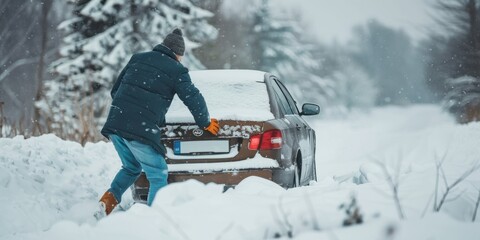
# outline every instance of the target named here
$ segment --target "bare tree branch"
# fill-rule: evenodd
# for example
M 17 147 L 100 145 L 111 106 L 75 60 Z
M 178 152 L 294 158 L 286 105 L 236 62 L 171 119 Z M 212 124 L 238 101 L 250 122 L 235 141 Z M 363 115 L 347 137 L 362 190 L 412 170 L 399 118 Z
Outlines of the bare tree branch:
M 6 55 L 2 56 L 2 61 L 0 62 L 0 66 L 1 66 L 5 65 L 10 58 L 13 53 L 20 47 L 23 47 L 24 45 L 24 44 L 28 38 L 29 37 L 24 37 L 18 42 L 17 42 L 13 48 L 9 48 L 10 51 L 9 51 Z M 32 22 L 27 30 L 25 35 L 27 35 L 33 30 L 34 24 L 35 26 L 34 22 Z M 4 41 L 2 42 L 7 42 L 5 41 Z
M 472 222 L 475 222 L 476 218 L 476 217 L 480 203 L 480 189 L 478 192 L 477 202 L 476 200 L 475 208 L 473 213 Z
M 36 57 L 32 57 L 30 58 L 26 58 L 17 60 L 0 74 L 0 82 L 1 82 L 15 69 L 20 66 L 36 62 L 39 59 Z
M 377 161 L 377 163 L 381 168 L 391 188 L 393 195 L 394 200 L 399 216 L 401 219 L 405 219 L 405 215 L 399 198 L 399 190 L 398 192 L 399 187 L 398 176 L 392 176 L 388 171 L 384 163 Z M 396 169 L 396 174 L 399 174 L 400 170 Z M 398 164 L 397 163 L 397 168 L 402 165 Z
M 448 147 L 446 152 L 445 152 L 440 160 L 441 161 L 436 162 L 436 179 L 435 183 L 434 202 L 433 208 L 434 212 L 437 207 L 438 191 L 439 183 L 439 179 L 440 175 L 441 167 L 446 159 L 446 157 L 448 153 Z M 435 159 L 438 159 L 437 153 L 435 153 Z M 446 182 L 446 180 L 444 177 L 444 181 Z
M 224 235 L 225 234 L 233 228 L 234 224 L 232 221 L 228 226 L 227 224 L 227 227 L 223 229 L 219 235 L 217 236 L 216 240 L 221 240 Z
M 445 203 L 452 202 L 456 200 L 462 196 L 467 190 L 468 189 L 465 189 L 459 193 L 455 196 L 451 198 L 446 199 L 445 202 Z
M 427 204 L 425 206 L 423 211 L 422 212 L 421 217 L 424 218 L 424 216 L 425 216 L 429 206 L 434 196 L 436 196 L 436 191 L 434 191 L 430 196 L 428 202 L 427 200 Z
M 3 28 L 2 32 L 0 34 L 0 39 L 3 39 L 4 35 L 6 34 L 8 30 L 12 30 L 9 27 L 12 23 L 13 22 L 17 20 L 18 19 L 14 17 L 10 17 L 12 18 L 9 18 L 8 22 L 7 22 L 2 26 Z M 17 16 L 18 13 L 24 11 L 24 10 L 27 6 L 26 4 L 29 2 L 24 2 L 21 6 L 17 8 L 17 10 L 14 16 Z M 6 1 L 3 3 L 8 4 L 8 2 Z M 3 5 L 0 9 L 3 9 L 4 7 Z
M 18 107 L 22 105 L 22 103 L 18 98 L 18 96 L 16 96 L 8 85 L 4 85 L 3 88 L 4 88 L 3 91 L 9 96 L 11 101 L 13 101 L 13 104 Z
M 448 185 L 448 183 L 446 179 L 445 173 L 443 170 L 443 166 L 440 166 L 441 173 L 445 180 L 445 187 L 446 189 L 443 195 L 435 209 L 436 212 L 440 211 L 441 208 L 446 201 L 446 199 L 452 189 L 456 187 L 457 185 L 463 181 L 474 172 L 480 169 L 480 165 L 478 160 L 473 167 L 467 170 L 452 183 L 453 184 Z
M 0 75 L 0 83 L 4 80 L 5 80 L 8 75 L 14 70 L 18 67 L 28 64 L 34 63 L 34 62 L 38 61 L 38 57 L 30 57 L 32 58 L 28 58 L 20 59 L 16 61 L 3 71 Z M 52 49 L 46 53 L 46 56 L 50 56 L 54 53 L 56 49 Z
M 448 187 L 448 182 L 446 176 L 446 175 L 443 169 L 443 168 L 442 164 L 440 167 L 440 171 L 443 181 L 446 187 L 447 185 Z
M 450 188 L 452 188 L 459 184 L 460 182 L 464 180 L 470 175 L 474 172 L 478 170 L 480 167 L 480 166 L 477 161 L 477 163 L 469 170 L 468 170 L 463 174 L 452 184 Z

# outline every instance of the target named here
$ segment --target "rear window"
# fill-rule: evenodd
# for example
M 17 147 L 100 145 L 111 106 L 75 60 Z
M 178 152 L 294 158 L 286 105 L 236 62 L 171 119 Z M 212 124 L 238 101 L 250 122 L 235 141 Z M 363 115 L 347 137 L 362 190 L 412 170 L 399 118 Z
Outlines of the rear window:
M 264 73 L 259 71 L 237 70 L 207 70 L 203 71 L 192 71 L 190 74 L 192 81 L 205 98 L 211 117 L 226 120 L 242 120 L 263 121 L 275 118 L 270 110 L 269 99 L 264 79 Z M 195 122 L 188 109 L 176 95 L 166 116 L 166 121 L 171 123 L 174 122 Z

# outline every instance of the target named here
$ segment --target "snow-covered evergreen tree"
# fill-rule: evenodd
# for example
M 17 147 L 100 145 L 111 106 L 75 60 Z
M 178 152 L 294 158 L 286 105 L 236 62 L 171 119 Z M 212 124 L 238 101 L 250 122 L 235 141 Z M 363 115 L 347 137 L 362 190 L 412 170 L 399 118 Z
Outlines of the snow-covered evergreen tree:
M 253 13 L 253 27 L 250 36 L 250 43 L 252 54 L 252 66 L 257 69 L 274 73 L 283 76 L 289 76 L 293 72 L 298 72 L 310 68 L 318 67 L 318 63 L 313 57 L 311 53 L 312 48 L 302 37 L 304 35 L 297 21 L 288 16 L 281 18 L 272 15 L 268 4 L 269 0 L 262 0 L 260 4 Z
M 414 46 L 410 37 L 404 31 L 391 28 L 376 20 L 372 20 L 365 25 L 360 25 L 355 27 L 353 32 L 354 36 L 350 44 L 351 52 L 351 57 L 355 62 L 355 64 L 361 67 L 370 77 L 374 82 L 378 90 L 378 97 L 375 103 L 379 105 L 415 103 L 419 101 L 418 96 L 429 97 L 424 91 L 426 87 L 422 73 L 422 62 Z
M 296 82 L 288 82 L 290 91 L 296 98 L 299 102 L 312 102 L 320 105 L 322 110 L 322 115 L 336 116 L 345 114 L 353 110 L 365 110 L 374 106 L 378 94 L 378 90 L 373 81 L 364 70 L 353 61 L 344 53 L 329 49 L 328 52 L 323 52 L 324 59 L 321 66 L 328 65 L 328 69 L 320 68 L 312 71 L 298 72 L 293 76 Z M 315 56 L 320 53 L 314 53 Z
M 45 86 L 45 99 L 36 104 L 45 114 L 53 117 L 50 121 L 54 123 L 53 128 L 60 129 L 64 137 L 79 139 L 79 135 L 85 135 L 80 139 L 91 138 L 99 133 L 94 126 L 100 126 L 104 121 L 108 104 L 110 100 L 109 92 L 113 83 L 122 67 L 126 64 L 133 53 L 151 50 L 153 46 L 161 42 L 168 33 L 177 26 L 185 31 L 186 51 L 183 63 L 191 69 L 199 69 L 204 67 L 192 53 L 193 49 L 208 41 L 216 38 L 217 30 L 207 23 L 207 19 L 213 16 L 212 13 L 196 6 L 190 0 L 78 0 L 71 2 L 75 3 L 75 17 L 60 24 L 59 28 L 67 33 L 60 51 L 62 58 L 52 64 L 51 69 L 58 74 L 58 78 L 47 82 Z
M 427 80 L 432 88 L 440 96 L 442 96 L 447 110 L 454 114 L 457 118 L 459 122 L 480 121 L 480 86 L 479 82 L 480 76 L 480 0 L 438 0 L 437 5 L 439 12 L 438 20 L 443 23 L 438 33 L 432 35 L 430 40 L 427 44 L 429 56 L 426 67 L 426 72 Z
M 250 20 L 251 28 L 247 35 L 247 46 L 250 51 L 251 63 L 252 68 L 272 73 L 278 76 L 288 87 L 291 93 L 297 100 L 299 109 L 301 103 L 308 102 L 320 104 L 323 108 L 330 107 L 333 99 L 337 96 L 335 84 L 333 80 L 319 75 L 318 71 L 321 67 L 321 60 L 314 58 L 315 43 L 309 39 L 309 33 L 303 31 L 300 21 L 291 14 L 287 13 L 280 14 L 273 12 L 268 0 L 258 0 L 251 3 L 246 12 L 251 14 Z
M 353 109 L 367 109 L 374 106 L 378 95 L 378 88 L 376 88 L 371 78 L 358 66 L 353 63 L 347 64 L 335 72 L 332 77 L 334 80 L 336 87 L 338 105 L 343 106 L 349 111 Z
M 457 78 L 447 80 L 446 83 L 449 89 L 444 98 L 444 106 L 452 113 L 456 116 L 458 121 L 464 123 L 472 121 L 480 121 L 480 108 L 477 106 L 480 106 L 480 79 L 474 77 L 468 76 L 465 76 Z
M 314 103 L 319 105 L 322 110 L 322 114 L 324 114 L 326 109 L 329 113 L 333 112 L 337 113 L 340 107 L 342 109 L 344 107 L 339 105 L 338 96 L 339 96 L 337 88 L 338 88 L 337 84 L 332 78 L 319 76 L 319 75 L 308 72 L 297 72 L 295 77 L 298 81 L 296 82 L 290 81 L 286 83 L 288 87 L 290 94 L 294 97 L 297 102 L 297 106 L 300 110 L 302 103 Z

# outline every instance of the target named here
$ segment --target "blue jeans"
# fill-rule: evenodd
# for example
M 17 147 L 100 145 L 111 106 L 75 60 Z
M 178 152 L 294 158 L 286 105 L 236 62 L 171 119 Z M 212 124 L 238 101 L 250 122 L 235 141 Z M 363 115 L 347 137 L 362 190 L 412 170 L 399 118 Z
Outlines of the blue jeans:
M 120 203 L 123 193 L 134 183 L 141 173 L 142 169 L 143 169 L 150 184 L 147 203 L 150 207 L 156 194 L 159 189 L 167 185 L 168 171 L 167 165 L 163 156 L 150 146 L 137 141 L 130 141 L 112 133 L 109 137 L 119 155 L 122 162 L 122 167 L 116 175 L 108 191 L 112 192 L 118 202 Z

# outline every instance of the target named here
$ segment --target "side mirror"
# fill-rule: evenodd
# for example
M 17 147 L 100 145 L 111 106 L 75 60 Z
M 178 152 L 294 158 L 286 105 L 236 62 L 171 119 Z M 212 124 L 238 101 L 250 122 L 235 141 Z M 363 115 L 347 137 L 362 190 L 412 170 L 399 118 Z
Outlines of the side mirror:
M 320 107 L 318 105 L 309 103 L 304 103 L 302 107 L 302 113 L 301 111 L 300 115 L 306 115 L 304 116 L 312 115 L 316 115 L 320 113 Z

